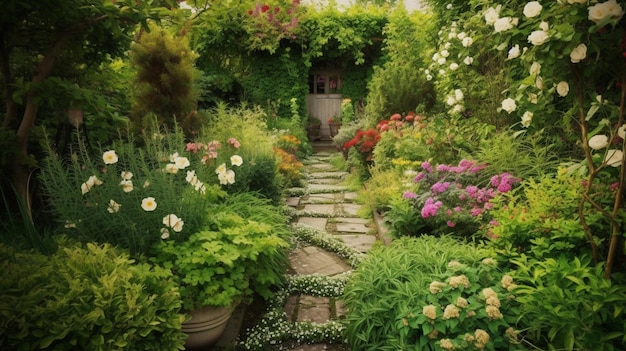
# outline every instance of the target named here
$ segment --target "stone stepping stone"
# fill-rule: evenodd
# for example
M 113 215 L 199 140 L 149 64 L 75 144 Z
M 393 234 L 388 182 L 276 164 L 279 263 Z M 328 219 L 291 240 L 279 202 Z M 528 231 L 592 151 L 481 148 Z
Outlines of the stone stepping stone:
M 285 200 L 286 205 L 290 206 L 291 207 L 296 207 L 299 205 L 300 201 L 300 197 L 287 197 Z
M 334 219 L 334 222 L 339 223 L 351 223 L 367 225 L 370 223 L 370 220 L 356 217 L 339 217 Z
M 309 184 L 308 191 L 309 193 L 313 193 L 320 194 L 318 193 L 337 192 L 347 191 L 347 186 L 328 184 Z
M 308 176 L 310 178 L 315 178 L 320 179 L 325 178 L 323 179 L 330 178 L 343 178 L 349 174 L 346 172 L 312 172 L 314 173 L 309 173 Z
M 336 227 L 337 232 L 346 233 L 355 233 L 364 234 L 369 232 L 371 228 L 367 227 L 365 224 L 361 223 L 338 223 L 337 222 Z
M 320 230 L 325 230 L 328 219 L 327 218 L 313 217 L 300 217 L 297 222 L 298 224 L 302 224 L 310 226 Z
M 350 247 L 360 252 L 365 253 L 371 249 L 376 240 L 376 237 L 372 235 L 358 234 L 338 234 L 334 236 L 343 241 L 345 245 Z
M 331 178 L 317 178 L 315 179 L 311 179 L 308 181 L 310 185 L 311 184 L 328 184 L 335 185 L 341 183 L 342 181 L 341 179 Z
M 355 192 L 348 192 L 344 193 L 344 199 L 347 200 L 354 202 L 357 198 L 357 193 Z
M 362 205 L 352 204 L 348 203 L 344 203 L 342 207 L 344 212 L 351 215 L 356 216 Z
M 305 204 L 326 204 L 335 203 L 337 202 L 336 198 L 336 194 L 330 193 L 332 194 L 314 194 L 309 196 L 304 200 L 300 203 Z
M 316 170 L 332 170 L 334 169 L 333 165 L 326 163 L 314 163 L 307 166 L 307 168 L 308 168 Z
M 352 268 L 343 260 L 337 256 L 323 249 L 313 246 L 306 246 L 292 251 L 289 256 L 291 268 L 298 274 L 308 275 L 317 273 L 318 274 L 331 276 L 352 270 Z
M 299 299 L 299 304 L 297 320 L 300 321 L 306 321 L 319 323 L 323 323 L 328 321 L 330 317 L 330 299 L 326 297 L 317 297 L 306 295 L 302 295 Z
M 310 213 L 313 213 L 327 215 L 333 215 L 335 212 L 335 205 L 333 204 L 306 204 L 302 210 L 302 211 Z

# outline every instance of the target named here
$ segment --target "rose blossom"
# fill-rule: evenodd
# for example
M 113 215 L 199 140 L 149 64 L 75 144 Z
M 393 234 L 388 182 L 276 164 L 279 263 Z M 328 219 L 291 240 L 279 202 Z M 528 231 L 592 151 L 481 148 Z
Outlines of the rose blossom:
M 502 101 L 502 109 L 509 113 L 510 113 L 516 110 L 516 102 L 512 98 L 508 98 Z
M 536 46 L 542 45 L 543 44 L 549 41 L 549 37 L 550 38 L 548 33 L 542 30 L 536 30 L 531 33 L 528 37 L 528 42 Z
M 534 115 L 532 112 L 528 111 L 526 111 L 521 118 L 521 122 L 523 127 L 529 127 L 532 121 L 533 115 Z
M 603 21 L 608 17 L 612 17 L 618 20 L 623 16 L 624 12 L 621 6 L 617 4 L 616 0 L 610 0 L 603 3 L 599 3 L 589 7 L 588 10 L 588 19 L 596 23 L 599 23 Z
M 516 44 L 516 45 L 511 48 L 508 52 L 508 56 L 507 59 L 512 59 L 516 58 L 520 56 L 520 50 L 519 45 Z
M 541 13 L 542 7 L 538 1 L 532 1 L 528 3 L 527 3 L 524 8 L 523 13 L 527 18 L 530 18 L 538 16 Z
M 586 45 L 581 43 L 571 51 L 570 56 L 571 62 L 573 63 L 577 63 L 586 58 L 587 49 Z
M 506 31 L 516 26 L 519 19 L 515 18 L 507 17 L 502 17 L 497 20 L 494 24 L 494 29 L 496 33 Z
M 557 84 L 556 90 L 559 96 L 564 97 L 568 95 L 569 89 L 569 85 L 567 82 L 563 81 L 562 81 Z

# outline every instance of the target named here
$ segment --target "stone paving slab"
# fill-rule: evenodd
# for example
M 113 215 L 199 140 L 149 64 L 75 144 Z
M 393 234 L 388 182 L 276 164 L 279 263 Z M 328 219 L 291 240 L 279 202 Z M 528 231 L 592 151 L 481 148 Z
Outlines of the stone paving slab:
M 327 172 L 312 172 L 308 174 L 308 177 L 311 178 L 318 179 L 333 178 L 337 179 L 338 178 L 343 178 L 349 174 L 346 172 L 329 171 Z
M 308 188 L 309 193 L 318 193 L 331 192 L 335 192 L 346 191 L 347 187 L 342 185 L 324 184 L 310 184 Z
M 298 206 L 300 201 L 300 197 L 289 197 L 285 199 L 285 203 L 289 206 L 293 207 L 297 207 Z
M 370 220 L 356 217 L 338 217 L 333 219 L 334 222 L 339 223 L 359 224 L 361 224 L 365 225 L 370 224 Z
M 314 178 L 316 179 L 311 179 L 309 180 L 309 184 L 319 184 L 336 185 L 342 182 L 343 181 L 342 179 L 332 178 Z
M 306 212 L 312 213 L 316 213 L 329 215 L 333 215 L 335 212 L 335 205 L 333 204 L 306 204 L 302 210 Z
M 357 194 L 356 192 L 345 192 L 344 194 L 344 198 L 345 200 L 354 201 L 356 200 L 358 195 Z
M 333 170 L 334 168 L 331 164 L 327 163 L 313 163 L 309 165 L 308 164 L 308 168 L 316 170 Z
M 299 217 L 297 222 L 298 224 L 302 224 L 310 226 L 320 230 L 325 230 L 328 220 L 327 218 L 313 217 Z
M 360 252 L 364 253 L 370 250 L 375 242 L 376 241 L 376 237 L 372 235 L 358 234 L 340 234 L 334 236 L 340 239 L 348 246 Z
M 298 315 L 297 320 L 300 321 L 307 321 L 311 322 L 322 323 L 327 322 L 330 318 L 330 299 L 326 297 L 317 297 L 306 295 L 302 295 L 299 299 Z
M 352 204 L 348 203 L 344 203 L 343 206 L 343 211 L 348 214 L 352 215 L 357 216 L 358 212 L 362 206 L 363 205 Z
M 369 232 L 371 228 L 367 227 L 365 224 L 361 223 L 337 223 L 336 225 L 336 229 L 338 232 L 353 233 L 361 233 L 363 234 Z
M 310 195 L 306 198 L 307 199 L 302 201 L 303 204 L 307 204 L 307 203 L 311 204 L 330 203 L 335 203 L 336 201 L 337 194 L 332 193 L 330 194 L 314 194 Z
M 353 270 L 350 266 L 340 258 L 320 248 L 313 246 L 308 246 L 303 248 L 295 249 L 290 253 L 289 258 L 292 267 L 297 274 L 303 274 L 307 275 L 316 273 L 319 274 L 331 276 L 348 271 Z

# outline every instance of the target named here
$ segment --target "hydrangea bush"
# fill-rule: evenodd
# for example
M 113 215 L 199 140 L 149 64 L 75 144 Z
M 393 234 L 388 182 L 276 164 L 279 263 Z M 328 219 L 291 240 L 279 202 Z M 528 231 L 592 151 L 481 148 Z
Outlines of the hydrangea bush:
M 475 162 L 463 159 L 456 165 L 440 164 L 434 168 L 428 161 L 421 164 L 422 171 L 414 177 L 414 181 L 417 186 L 417 191 L 407 190 L 402 196 L 410 202 L 415 211 L 415 215 L 420 217 L 420 224 L 412 234 L 415 235 L 424 233 L 437 234 L 452 232 L 464 236 L 472 236 L 490 218 L 488 213 L 495 205 L 490 201 L 500 194 L 510 192 L 519 179 L 508 173 L 504 173 L 492 176 L 488 184 L 480 184 L 480 173 L 486 167 Z

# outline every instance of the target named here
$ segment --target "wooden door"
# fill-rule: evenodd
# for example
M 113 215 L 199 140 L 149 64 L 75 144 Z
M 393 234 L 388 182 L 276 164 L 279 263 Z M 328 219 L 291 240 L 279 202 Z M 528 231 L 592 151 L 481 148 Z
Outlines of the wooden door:
M 310 116 L 318 118 L 322 122 L 320 134 L 323 139 L 330 139 L 330 134 L 328 120 L 331 118 L 340 119 L 342 96 L 341 94 L 342 82 L 340 74 L 326 71 L 328 72 L 323 72 L 311 73 L 309 77 L 309 94 L 307 98 L 307 111 Z

